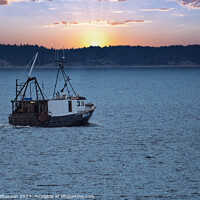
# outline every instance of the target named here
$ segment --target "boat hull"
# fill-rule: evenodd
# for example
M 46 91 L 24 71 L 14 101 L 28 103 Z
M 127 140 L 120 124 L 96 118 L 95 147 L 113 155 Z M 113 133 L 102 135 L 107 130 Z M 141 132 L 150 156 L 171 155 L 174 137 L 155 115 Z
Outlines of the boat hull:
M 38 114 L 11 114 L 9 117 L 9 122 L 11 125 L 18 126 L 29 126 L 48 127 L 59 127 L 76 126 L 80 126 L 87 125 L 89 120 L 91 117 L 95 109 L 95 106 L 94 106 L 90 109 L 82 112 L 74 113 L 69 115 L 59 116 L 47 116 L 45 120 L 38 120 Z
M 74 126 L 80 126 L 87 125 L 89 120 L 92 115 L 94 110 L 91 111 L 82 113 L 78 113 L 70 115 L 56 117 L 52 117 L 48 120 L 42 123 L 38 122 L 37 126 L 48 127 L 57 127 Z

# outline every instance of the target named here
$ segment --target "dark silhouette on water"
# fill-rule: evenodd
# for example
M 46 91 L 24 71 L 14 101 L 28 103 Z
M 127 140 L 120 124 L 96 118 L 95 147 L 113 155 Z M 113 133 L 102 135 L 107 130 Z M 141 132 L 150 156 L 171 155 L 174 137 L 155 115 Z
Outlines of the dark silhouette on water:
M 12 114 L 9 115 L 9 123 L 16 126 L 32 126 L 51 127 L 78 126 L 87 125 L 96 107 L 93 103 L 85 103 L 86 99 L 84 96 L 77 95 L 70 81 L 71 79 L 66 74 L 64 70 L 64 53 L 62 59 L 57 61 L 59 65 L 56 78 L 56 82 L 53 95 L 53 99 L 46 98 L 43 92 L 40 87 L 36 77 L 31 77 L 31 73 L 35 64 L 38 54 L 37 52 L 32 59 L 33 62 L 27 79 L 25 83 L 18 83 L 18 78 L 16 81 L 16 95 L 14 99 L 15 100 L 11 100 L 12 106 Z M 59 78 L 59 72 L 61 72 L 63 76 L 64 82 L 64 86 L 60 91 L 57 87 L 57 82 Z M 67 90 L 65 94 L 64 92 L 65 88 Z M 72 91 L 73 92 L 75 96 L 72 95 Z

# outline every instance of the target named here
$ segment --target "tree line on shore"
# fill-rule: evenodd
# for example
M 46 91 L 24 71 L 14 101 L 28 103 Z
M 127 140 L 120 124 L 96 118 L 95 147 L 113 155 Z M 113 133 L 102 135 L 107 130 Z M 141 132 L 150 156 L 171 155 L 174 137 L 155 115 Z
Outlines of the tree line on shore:
M 191 45 L 185 46 L 178 45 L 174 46 L 151 47 L 135 46 L 120 46 L 98 47 L 93 47 L 74 49 L 64 49 L 65 61 L 66 61 L 65 65 L 70 66 L 142 66 L 149 65 L 147 66 L 164 65 L 200 65 L 200 45 Z M 35 45 L 6 45 L 0 44 L 0 66 L 6 67 L 7 66 L 26 66 L 37 51 L 39 54 L 38 64 L 42 66 L 53 66 L 55 59 L 56 54 L 60 59 L 63 55 L 63 50 L 61 49 L 56 51 L 53 48 L 49 49 L 41 46 Z

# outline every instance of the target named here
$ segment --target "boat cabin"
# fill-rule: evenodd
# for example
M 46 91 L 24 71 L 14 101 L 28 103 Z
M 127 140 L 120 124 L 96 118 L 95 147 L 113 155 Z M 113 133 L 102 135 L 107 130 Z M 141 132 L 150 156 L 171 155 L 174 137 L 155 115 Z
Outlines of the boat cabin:
M 74 113 L 80 112 L 85 110 L 85 102 L 86 98 L 84 97 L 67 97 L 65 94 L 60 97 L 57 95 L 54 99 L 50 100 L 48 100 L 48 111 L 50 116 L 57 116 L 70 115 Z

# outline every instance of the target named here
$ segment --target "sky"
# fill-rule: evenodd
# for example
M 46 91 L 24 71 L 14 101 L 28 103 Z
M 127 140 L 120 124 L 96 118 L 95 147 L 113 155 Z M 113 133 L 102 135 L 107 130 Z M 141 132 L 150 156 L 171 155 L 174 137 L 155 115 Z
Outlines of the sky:
M 79 48 L 92 46 L 129 45 L 134 46 L 138 45 L 145 46 L 160 46 L 179 45 L 200 44 L 200 0 L 0 0 L 0 44 L 29 44 L 43 46 L 50 48 Z

